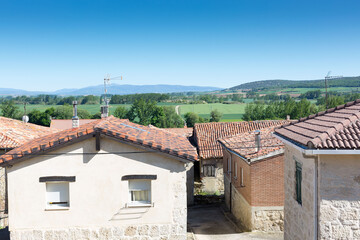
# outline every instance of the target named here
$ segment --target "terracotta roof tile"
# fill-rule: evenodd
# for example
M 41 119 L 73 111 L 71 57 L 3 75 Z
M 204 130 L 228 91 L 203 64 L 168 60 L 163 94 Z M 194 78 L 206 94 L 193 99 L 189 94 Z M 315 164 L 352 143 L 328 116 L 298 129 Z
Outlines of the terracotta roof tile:
M 126 141 L 156 150 L 178 157 L 193 161 L 197 159 L 197 153 L 195 148 L 190 143 L 186 137 L 173 134 L 156 128 L 152 128 L 129 122 L 127 119 L 119 119 L 112 116 L 105 119 L 99 119 L 86 124 L 81 125 L 79 128 L 74 128 L 61 131 L 57 133 L 38 138 L 19 147 L 5 154 L 0 157 L 0 163 L 9 162 L 20 158 L 24 156 L 33 154 L 32 150 L 38 152 L 51 150 L 55 147 L 66 143 L 70 143 L 83 136 L 92 135 L 96 132 L 125 141 Z
M 284 144 L 279 140 L 272 135 L 272 133 L 274 130 L 275 126 L 270 126 L 272 127 L 262 128 L 260 131 L 261 146 L 259 152 L 257 149 L 255 139 L 255 131 L 248 132 L 239 134 L 238 135 L 221 139 L 218 141 L 221 143 L 227 148 L 233 151 L 249 161 L 253 160 L 262 159 L 283 153 L 284 148 Z
M 222 150 L 220 144 L 217 140 L 222 138 L 234 136 L 238 134 L 253 131 L 258 129 L 267 128 L 273 126 L 279 126 L 290 123 L 290 121 L 282 120 L 264 120 L 262 121 L 254 121 L 246 122 L 248 121 L 238 122 L 225 122 L 207 123 L 203 123 L 195 124 L 194 131 L 194 135 L 195 141 L 197 145 L 200 158 L 204 159 L 215 158 L 222 158 Z
M 46 135 L 53 133 L 58 132 L 58 130 L 29 123 L 25 123 L 22 121 L 17 120 L 3 117 L 0 117 L 0 149 L 11 149 L 19 146 L 33 139 Z
M 72 119 L 51 119 L 51 121 L 50 128 L 55 129 L 63 130 L 72 128 Z M 96 119 L 79 119 L 79 124 L 81 125 L 89 123 L 98 120 Z
M 275 130 L 275 134 L 276 134 L 301 146 L 309 148 L 328 149 L 356 149 L 360 148 L 360 100 L 355 100 L 357 101 L 347 103 L 347 104 L 336 107 L 323 112 L 320 112 L 315 115 L 315 119 L 305 118 L 291 124 L 287 126 L 283 126 Z

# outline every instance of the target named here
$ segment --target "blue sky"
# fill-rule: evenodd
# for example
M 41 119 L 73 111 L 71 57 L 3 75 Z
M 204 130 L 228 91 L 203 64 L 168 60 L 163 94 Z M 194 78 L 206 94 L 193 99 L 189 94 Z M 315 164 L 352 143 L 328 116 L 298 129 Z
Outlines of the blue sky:
M 65 88 L 76 88 L 102 84 L 102 80 L 107 73 L 113 76 L 123 75 L 125 79 L 117 84 L 173 84 L 229 87 L 250 81 L 268 79 L 322 79 L 330 69 L 335 75 L 354 76 L 360 75 L 360 0 L 301 0 L 233 0 L 191 0 L 165 1 L 155 0 L 101 1 L 69 0 L 0 0 L 0 87 L 22 88 L 28 90 L 53 90 Z

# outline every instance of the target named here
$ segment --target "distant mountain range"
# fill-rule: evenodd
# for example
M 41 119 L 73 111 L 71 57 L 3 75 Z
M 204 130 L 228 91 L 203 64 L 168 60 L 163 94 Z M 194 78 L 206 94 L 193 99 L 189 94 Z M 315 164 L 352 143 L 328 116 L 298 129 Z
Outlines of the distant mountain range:
M 125 85 L 111 84 L 108 88 L 108 94 L 116 94 L 120 95 L 140 93 L 164 93 L 187 92 L 203 92 L 221 90 L 221 88 L 204 86 L 193 86 L 171 85 L 164 85 L 166 84 L 158 85 Z M 29 91 L 17 89 L 4 88 L 0 88 L 0 95 L 37 95 L 42 94 L 61 95 L 65 96 L 72 95 L 100 95 L 104 93 L 104 85 L 99 85 L 97 86 L 93 86 L 77 89 L 65 89 L 57 90 L 52 92 L 38 91 Z
M 261 90 L 265 89 L 284 88 L 324 88 L 324 79 L 320 79 L 316 80 L 267 80 L 257 81 L 241 84 L 225 90 Z M 360 87 L 360 75 L 355 77 L 345 77 L 333 79 L 328 79 L 328 87 Z

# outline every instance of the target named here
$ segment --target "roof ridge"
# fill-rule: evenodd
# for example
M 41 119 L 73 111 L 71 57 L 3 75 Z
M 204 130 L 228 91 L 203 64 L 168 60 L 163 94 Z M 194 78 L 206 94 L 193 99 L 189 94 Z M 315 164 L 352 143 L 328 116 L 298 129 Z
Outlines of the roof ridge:
M 360 120 L 360 109 L 357 107 L 348 112 L 345 110 L 340 112 L 339 115 L 335 114 L 328 115 L 331 113 L 336 113 L 340 110 L 349 108 L 356 105 L 359 105 L 360 99 L 346 103 L 308 116 L 309 117 L 300 118 L 297 122 L 293 122 L 287 125 L 283 125 L 275 130 L 278 131 L 278 134 L 291 139 L 296 142 L 300 143 L 306 146 L 311 148 L 318 147 L 323 147 L 323 143 L 329 139 L 333 137 L 341 131 L 343 131 L 355 122 Z M 297 131 L 292 131 L 286 127 L 290 125 L 294 125 L 312 132 L 317 136 L 312 137 L 308 137 L 309 141 L 305 144 L 305 140 L 297 140 L 296 135 L 306 136 L 301 133 L 301 130 Z M 299 123 L 304 122 L 313 119 L 317 121 L 317 123 L 313 123 L 309 122 L 306 124 L 314 125 L 314 129 L 310 129 L 309 127 L 296 125 Z M 346 141 L 350 136 L 345 136 L 345 135 L 339 139 L 338 136 L 336 141 Z M 323 131 L 321 131 L 315 128 L 320 127 L 327 129 Z M 326 117 L 322 119 L 317 117 Z M 322 121 L 324 123 L 322 126 Z M 331 122 L 333 124 L 328 124 Z

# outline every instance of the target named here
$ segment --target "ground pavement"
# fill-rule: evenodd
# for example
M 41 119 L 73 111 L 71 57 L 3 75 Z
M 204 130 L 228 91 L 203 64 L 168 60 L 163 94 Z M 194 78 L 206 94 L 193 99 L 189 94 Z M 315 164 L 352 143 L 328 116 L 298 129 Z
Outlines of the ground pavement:
M 236 232 L 234 225 L 225 217 L 221 209 L 218 205 L 206 205 L 204 206 L 199 206 L 189 207 L 188 212 L 188 223 L 190 227 L 194 233 L 196 240 L 283 240 L 283 234 L 256 233 L 251 233 L 247 232 L 241 233 Z

